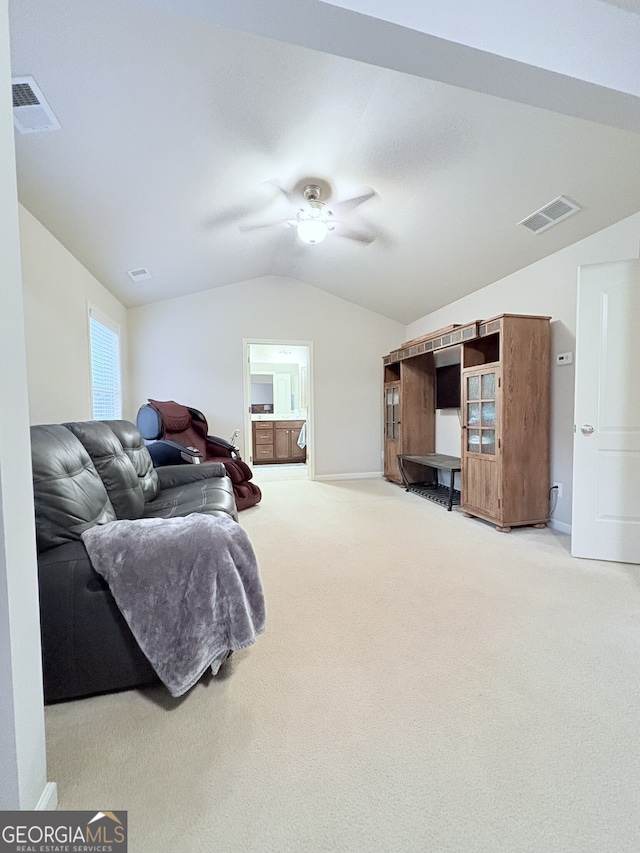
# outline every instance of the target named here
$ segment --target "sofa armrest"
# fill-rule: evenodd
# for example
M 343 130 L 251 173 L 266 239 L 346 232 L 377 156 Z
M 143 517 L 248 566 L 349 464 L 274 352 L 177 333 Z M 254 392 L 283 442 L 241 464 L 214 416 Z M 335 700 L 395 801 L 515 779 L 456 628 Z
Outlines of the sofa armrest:
M 40 615 L 45 700 L 47 703 L 156 682 L 158 677 L 138 645 L 115 601 L 105 580 L 93 569 L 83 543 L 74 541 L 43 552 L 38 556 Z
M 198 449 L 189 447 L 170 440 L 161 439 L 156 441 L 147 442 L 146 446 L 152 459 L 155 468 L 170 465 L 177 465 L 185 463 L 200 463 L 204 455 Z
M 226 477 L 226 470 L 222 462 L 207 462 L 196 465 L 171 465 L 157 468 L 157 472 L 160 484 L 161 490 L 184 485 L 205 479 L 209 479 L 217 477 Z

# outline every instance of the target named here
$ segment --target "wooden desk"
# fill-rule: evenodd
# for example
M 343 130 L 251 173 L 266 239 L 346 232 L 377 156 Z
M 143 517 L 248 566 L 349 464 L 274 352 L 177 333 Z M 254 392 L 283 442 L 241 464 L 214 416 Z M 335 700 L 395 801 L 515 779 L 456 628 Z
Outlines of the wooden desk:
M 422 455 L 411 455 L 401 454 L 397 456 L 399 468 L 406 491 L 415 493 L 421 496 L 447 506 L 447 510 L 451 512 L 452 504 L 460 504 L 460 492 L 454 489 L 454 481 L 455 473 L 461 472 L 461 458 L 442 454 L 433 453 Z M 437 470 L 448 470 L 450 474 L 449 487 L 438 484 Z M 413 477 L 420 476 L 419 472 L 425 468 L 432 470 L 431 480 L 427 481 L 423 478 L 416 481 Z

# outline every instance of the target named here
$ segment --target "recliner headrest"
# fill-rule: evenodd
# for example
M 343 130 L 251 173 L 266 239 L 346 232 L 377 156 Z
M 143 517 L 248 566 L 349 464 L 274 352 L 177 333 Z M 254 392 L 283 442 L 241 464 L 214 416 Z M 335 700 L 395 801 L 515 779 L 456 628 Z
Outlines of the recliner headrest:
M 136 425 L 142 436 L 147 441 L 154 441 L 161 438 L 163 431 L 161 418 L 159 412 L 148 404 L 144 404 L 138 411 L 136 419 Z
M 171 432 L 181 432 L 189 428 L 192 419 L 191 414 L 186 406 L 179 404 L 174 401 L 158 401 L 149 399 L 150 405 L 159 412 L 165 429 Z

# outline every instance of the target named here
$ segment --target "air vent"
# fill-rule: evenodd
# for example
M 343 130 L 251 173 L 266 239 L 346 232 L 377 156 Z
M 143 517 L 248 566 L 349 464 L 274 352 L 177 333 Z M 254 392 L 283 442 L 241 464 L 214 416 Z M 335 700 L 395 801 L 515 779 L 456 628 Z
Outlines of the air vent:
M 581 209 L 579 206 L 569 200 L 565 197 L 560 196 L 523 220 L 517 224 L 522 225 L 535 233 L 539 233 L 571 215 Z
M 60 129 L 60 124 L 33 78 L 29 76 L 12 78 L 13 109 L 14 125 L 21 134 L 44 132 Z
M 137 269 L 128 271 L 129 277 L 135 282 L 151 279 L 152 277 L 148 269 L 144 268 Z

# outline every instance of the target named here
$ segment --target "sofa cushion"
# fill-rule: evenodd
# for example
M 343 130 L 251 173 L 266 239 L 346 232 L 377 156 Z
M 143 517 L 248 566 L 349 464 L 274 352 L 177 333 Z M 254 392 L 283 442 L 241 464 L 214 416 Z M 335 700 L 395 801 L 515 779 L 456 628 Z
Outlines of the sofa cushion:
M 86 449 L 70 430 L 60 424 L 50 425 L 39 425 L 31 427 L 32 462 L 37 545 L 40 552 L 68 542 L 79 540 L 83 531 L 94 525 L 116 520 L 116 515 L 104 485 Z
M 124 420 L 110 420 L 105 422 L 113 431 L 118 438 L 125 452 L 131 461 L 137 474 L 142 490 L 146 502 L 155 499 L 159 494 L 160 486 L 157 473 L 148 449 L 139 430 L 131 422 Z
M 82 443 L 89 454 L 104 484 L 118 519 L 135 519 L 142 517 L 145 501 L 142 487 L 132 461 L 125 452 L 119 439 L 110 426 L 104 421 L 69 422 L 64 424 Z
M 145 505 L 144 518 L 168 518 L 178 516 L 185 516 L 191 513 L 204 513 L 216 516 L 228 515 L 237 521 L 237 513 L 232 484 L 228 478 L 223 476 L 214 476 L 209 479 L 204 479 L 179 485 L 163 487 L 159 497 Z M 199 469 L 204 466 L 184 466 L 188 471 L 190 468 Z

